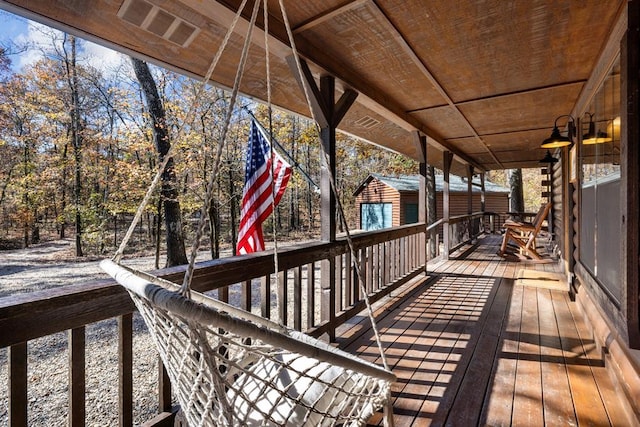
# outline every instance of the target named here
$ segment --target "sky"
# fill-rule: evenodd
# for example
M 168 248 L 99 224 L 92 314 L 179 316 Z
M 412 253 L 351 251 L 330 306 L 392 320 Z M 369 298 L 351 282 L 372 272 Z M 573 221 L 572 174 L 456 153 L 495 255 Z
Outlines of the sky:
M 12 66 L 13 72 L 20 72 L 26 67 L 40 59 L 43 54 L 42 49 L 51 49 L 51 39 L 48 33 L 52 30 L 48 27 L 5 11 L 0 10 L 0 45 L 4 46 L 23 45 L 28 44 L 35 47 L 25 52 L 11 55 Z M 89 64 L 102 71 L 115 70 L 125 60 L 124 56 L 110 49 L 88 42 L 84 42 L 82 47 L 83 51 L 82 55 Z

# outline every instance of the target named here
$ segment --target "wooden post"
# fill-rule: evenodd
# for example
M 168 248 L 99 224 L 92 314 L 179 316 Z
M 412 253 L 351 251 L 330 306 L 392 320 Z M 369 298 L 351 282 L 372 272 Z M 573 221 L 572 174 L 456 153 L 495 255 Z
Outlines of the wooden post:
M 119 425 L 123 427 L 133 425 L 133 377 L 132 373 L 133 359 L 133 314 L 127 314 L 118 317 L 118 331 L 119 337 L 118 342 L 119 364 Z
M 472 183 L 473 177 L 474 167 L 471 165 L 467 165 L 466 169 L 467 175 L 467 213 L 469 214 L 473 213 L 473 181 Z
M 621 42 L 621 133 L 621 200 L 620 207 L 622 219 L 621 265 L 623 269 L 623 285 L 626 289 L 626 299 L 622 308 L 626 313 L 629 348 L 640 348 L 639 290 L 640 284 L 640 248 L 638 238 L 640 234 L 640 53 L 640 1 L 628 2 L 628 29 Z
M 28 404 L 27 397 L 27 342 L 22 343 L 13 345 L 9 347 L 8 357 L 9 363 L 9 373 L 8 371 L 9 381 L 9 411 L 8 415 L 9 421 L 9 425 L 13 427 L 27 427 L 27 408 Z
M 466 169 L 467 175 L 467 213 L 469 214 L 473 213 L 473 177 L 474 167 L 471 165 L 467 165 Z M 469 239 L 473 239 L 474 232 L 473 227 L 473 221 L 471 218 L 468 220 L 467 229 Z
M 324 157 L 321 161 L 321 239 L 326 242 L 333 242 L 336 238 L 336 196 L 332 190 L 331 181 L 336 175 L 336 160 L 335 156 L 336 146 L 336 128 L 348 110 L 353 105 L 358 94 L 350 89 L 345 90 L 336 104 L 335 99 L 335 78 L 331 76 L 321 76 L 319 88 L 306 62 L 301 61 L 302 76 L 298 76 L 297 67 L 293 57 L 287 58 L 290 67 L 299 79 L 299 84 L 305 88 L 310 97 L 312 113 L 320 128 L 321 145 Z M 334 257 L 321 262 L 321 278 L 322 300 L 321 318 L 323 322 L 329 322 L 330 326 L 328 330 L 329 340 L 335 342 L 336 292 L 336 261 Z
M 427 220 L 427 140 L 426 136 L 422 135 L 417 135 L 422 153 L 422 160 L 419 165 L 419 177 L 418 208 L 418 222 L 425 224 L 425 232 L 424 239 L 419 250 L 424 251 L 424 257 L 421 253 L 421 257 L 424 261 L 424 271 L 427 275 L 428 245 L 428 236 L 426 232 Z
M 70 427 L 77 426 L 85 426 L 85 326 L 71 329 L 68 333 L 69 343 L 69 413 L 68 424 Z
M 449 151 L 443 151 L 443 172 L 444 176 L 443 191 L 443 229 L 444 259 L 449 259 L 450 239 L 450 227 L 449 223 L 450 215 L 450 171 L 453 158 L 453 153 Z
M 486 194 L 485 179 L 485 175 L 486 174 L 482 173 L 480 174 L 481 192 L 480 202 L 481 206 L 481 211 L 484 212 L 486 211 Z

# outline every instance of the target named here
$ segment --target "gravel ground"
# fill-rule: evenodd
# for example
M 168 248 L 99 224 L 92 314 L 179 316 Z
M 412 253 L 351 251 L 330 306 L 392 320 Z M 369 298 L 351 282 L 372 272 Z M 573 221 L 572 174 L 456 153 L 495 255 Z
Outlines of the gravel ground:
M 72 242 L 67 239 L 32 246 L 31 248 L 0 252 L 0 298 L 17 293 L 30 292 L 108 277 L 99 267 L 99 259 L 74 260 Z M 68 402 L 68 349 L 66 332 L 28 341 L 28 426 L 62 426 L 67 424 Z M 91 426 L 109 426 L 118 424 L 118 387 L 117 324 L 114 318 L 86 326 L 86 425 Z M 157 385 L 158 357 L 145 325 L 139 316 L 134 315 L 134 381 L 134 423 L 139 424 L 157 415 Z M 3 347 L 0 351 L 0 426 L 8 425 L 8 384 L 7 349 Z M 154 257 L 142 257 L 124 262 L 144 270 L 154 269 Z M 231 288 L 230 293 L 231 303 L 240 298 L 240 290 Z M 254 297 L 259 297 L 259 282 L 254 281 Z M 203 260 L 208 255 L 203 252 Z
M 36 245 L 27 249 L 0 252 L 0 298 L 17 293 L 30 292 L 108 277 L 99 267 L 99 259 L 74 261 L 72 242 L 64 240 Z M 28 426 L 62 426 L 67 424 L 68 402 L 68 349 L 66 332 L 30 341 L 28 345 Z M 117 425 L 118 362 L 117 343 L 117 324 L 115 318 L 86 326 L 86 402 L 88 426 L 100 426 Z M 157 414 L 157 355 L 143 321 L 136 315 L 134 319 L 134 421 L 137 425 Z M 8 384 L 7 349 L 3 347 L 0 351 L 0 425 L 8 425 Z M 130 262 L 143 269 L 153 269 L 154 257 L 145 257 Z

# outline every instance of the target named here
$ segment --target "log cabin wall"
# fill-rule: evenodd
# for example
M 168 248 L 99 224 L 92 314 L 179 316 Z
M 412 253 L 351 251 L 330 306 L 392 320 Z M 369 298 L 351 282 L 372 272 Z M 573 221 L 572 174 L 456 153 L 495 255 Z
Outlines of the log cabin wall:
M 594 144 L 583 144 L 583 125 L 578 128 L 576 174 L 571 174 L 563 206 L 570 206 L 569 197 L 574 204 L 572 223 L 574 250 L 572 254 L 563 254 L 565 265 L 573 269 L 568 272 L 574 275 L 577 305 L 590 329 L 594 343 L 604 356 L 605 363 L 618 389 L 625 395 L 629 410 L 640 418 L 640 337 L 639 312 L 640 204 L 640 57 L 640 1 L 630 1 L 620 15 L 590 79 L 572 113 L 582 123 L 588 122 L 592 113 L 595 124 L 608 134 L 609 140 Z M 566 260 L 572 255 L 574 260 Z
M 356 196 L 356 203 L 358 216 L 357 217 L 357 228 L 361 228 L 361 211 L 360 207 L 362 203 L 392 203 L 392 226 L 396 226 L 400 225 L 400 216 L 401 196 L 400 192 L 393 188 L 376 179 L 373 179 L 367 184 L 365 189 Z M 417 202 L 417 192 L 416 194 L 416 204 Z
M 564 172 L 565 168 L 563 166 L 564 156 L 561 148 L 554 156 L 562 160 L 552 165 L 552 184 L 551 199 L 553 206 L 551 213 L 552 218 L 551 218 L 553 237 L 553 247 L 563 255 L 565 229 L 564 218 L 564 207 L 565 201 L 564 190 Z
M 418 204 L 418 190 L 399 190 L 370 175 L 356 192 L 356 203 L 358 215 L 357 219 L 358 229 L 361 225 L 361 203 L 392 203 L 392 227 L 406 224 L 407 205 Z M 486 190 L 485 197 L 485 212 L 506 213 L 509 209 L 509 196 L 508 191 L 495 192 Z M 450 196 L 450 216 L 464 215 L 468 213 L 468 193 L 464 191 L 451 191 Z M 472 212 L 481 212 L 481 193 L 475 189 L 472 195 Z M 443 200 L 442 191 L 438 190 L 436 194 L 436 206 L 437 218 L 443 218 Z

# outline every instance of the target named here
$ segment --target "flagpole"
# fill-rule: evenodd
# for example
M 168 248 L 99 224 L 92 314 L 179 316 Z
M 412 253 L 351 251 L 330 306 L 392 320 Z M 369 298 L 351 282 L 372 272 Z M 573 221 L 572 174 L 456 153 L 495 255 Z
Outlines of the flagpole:
M 318 190 L 320 188 L 305 171 L 301 168 L 299 164 L 284 148 L 271 133 L 267 131 L 264 127 L 251 111 L 245 106 L 241 107 L 250 115 L 257 125 L 263 132 L 270 139 L 272 143 L 276 145 L 279 150 L 284 153 L 284 154 L 292 164 L 304 177 L 304 178 Z

